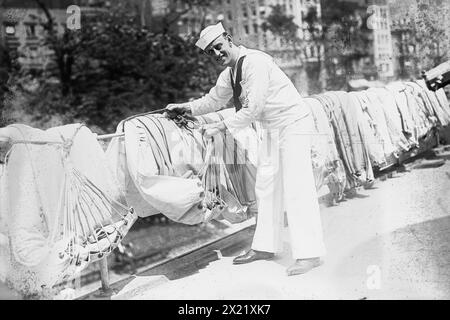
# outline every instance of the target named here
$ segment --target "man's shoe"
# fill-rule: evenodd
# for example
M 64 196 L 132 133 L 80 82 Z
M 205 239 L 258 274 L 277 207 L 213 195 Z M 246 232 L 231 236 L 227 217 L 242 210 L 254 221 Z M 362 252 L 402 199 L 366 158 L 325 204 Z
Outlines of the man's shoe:
M 322 263 L 320 259 L 321 258 L 312 258 L 308 259 L 297 259 L 295 263 L 287 269 L 287 275 L 290 276 L 294 275 L 303 274 L 307 272 L 316 267 L 320 266 Z
M 257 250 L 250 249 L 249 251 L 244 254 L 237 257 L 233 260 L 233 264 L 243 264 L 248 263 L 259 260 L 269 260 L 273 259 L 274 255 L 274 253 L 259 251 L 255 251 Z

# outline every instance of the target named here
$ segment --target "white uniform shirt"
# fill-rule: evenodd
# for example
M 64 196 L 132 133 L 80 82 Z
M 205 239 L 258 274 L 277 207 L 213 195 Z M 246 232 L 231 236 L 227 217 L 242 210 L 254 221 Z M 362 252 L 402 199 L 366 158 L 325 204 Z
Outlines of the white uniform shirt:
M 242 109 L 223 121 L 230 131 L 238 130 L 246 127 L 255 121 L 259 121 L 263 128 L 282 128 L 308 115 L 310 111 L 295 87 L 288 77 L 275 63 L 272 57 L 261 51 L 248 49 L 240 45 L 239 57 L 246 55 L 242 67 L 242 78 L 241 82 L 242 90 L 240 98 Z M 203 97 L 191 102 L 191 109 L 194 116 L 216 111 L 233 105 L 229 103 L 233 96 L 230 75 L 230 67 L 226 67 L 220 74 L 215 86 Z M 234 66 L 233 79 L 237 78 Z

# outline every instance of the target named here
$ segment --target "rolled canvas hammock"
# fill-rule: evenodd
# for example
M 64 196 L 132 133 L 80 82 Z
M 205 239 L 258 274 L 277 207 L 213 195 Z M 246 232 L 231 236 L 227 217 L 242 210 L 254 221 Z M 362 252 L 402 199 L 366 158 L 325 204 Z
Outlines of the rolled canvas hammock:
M 50 129 L 46 131 L 36 129 L 23 125 L 12 125 L 7 127 L 11 133 L 12 147 L 6 156 L 6 166 L 1 178 L 1 199 L 0 218 L 1 232 L 8 240 L 1 244 L 0 255 L 1 261 L 0 276 L 13 288 L 26 295 L 41 293 L 43 289 L 50 288 L 56 284 L 74 278 L 90 263 L 106 257 L 116 248 L 127 233 L 137 217 L 133 209 L 127 206 L 105 164 L 104 153 L 93 134 L 83 125 L 75 124 Z
M 33 293 L 77 275 L 89 263 L 105 257 L 119 244 L 137 217 L 136 212 L 125 203 L 130 203 L 141 217 L 161 213 L 176 221 L 187 224 L 195 224 L 215 219 L 225 219 L 231 222 L 239 222 L 247 218 L 248 208 L 256 204 L 254 194 L 256 147 L 260 130 L 250 128 L 239 137 L 225 133 L 205 141 L 199 132 L 188 126 L 181 126 L 161 116 L 139 115 L 122 121 L 119 127 L 124 136 L 114 138 L 110 143 L 107 154 L 115 174 L 106 171 L 104 154 L 92 133 L 85 127 L 78 124 L 54 128 L 44 131 L 21 125 L 9 126 L 13 133 L 13 147 L 8 154 L 6 170 L 1 172 L 0 225 L 0 280 L 6 280 L 19 291 Z M 411 133 L 415 140 L 437 123 L 444 126 L 450 124 L 450 110 L 443 90 L 435 93 L 428 92 L 421 82 L 407 84 L 400 94 L 397 87 L 371 89 L 358 93 L 327 93 L 310 99 L 318 136 L 315 140 L 312 155 L 317 189 L 326 184 L 339 200 L 354 176 L 345 175 L 344 169 L 362 173 L 364 179 L 371 179 L 371 164 L 383 165 L 389 156 L 410 148 L 416 142 L 408 140 L 403 132 Z M 193 125 L 220 121 L 234 112 L 230 109 L 198 117 Z M 356 142 L 350 141 L 356 137 L 360 139 Z M 178 124 L 187 123 L 183 118 Z
M 137 210 L 141 218 L 161 213 L 174 221 L 186 224 L 197 224 L 214 219 L 226 219 L 232 223 L 241 221 L 245 218 L 244 211 L 255 202 L 254 192 L 247 192 L 251 187 L 242 184 L 242 174 L 252 180 L 252 171 L 243 149 L 229 141 L 232 137 L 220 135 L 212 142 L 207 142 L 193 126 L 210 121 L 205 118 L 180 127 L 174 122 L 160 115 L 141 115 L 119 123 L 117 133 L 125 132 L 124 136 L 113 138 L 106 153 L 114 173 L 130 204 Z M 221 197 L 226 197 L 228 201 L 226 206 L 218 199 L 225 200 Z M 240 160 L 235 162 L 235 158 Z
M 215 142 L 215 139 L 209 139 L 206 144 L 205 165 L 199 170 L 199 176 L 202 181 L 202 185 L 205 191 L 205 196 L 202 205 L 206 208 L 207 216 L 206 220 L 217 219 L 225 219 L 230 222 L 235 223 L 241 222 L 247 219 L 247 207 L 242 205 L 239 201 L 237 193 L 226 166 L 223 160 L 223 155 L 219 152 L 222 150 L 221 145 Z

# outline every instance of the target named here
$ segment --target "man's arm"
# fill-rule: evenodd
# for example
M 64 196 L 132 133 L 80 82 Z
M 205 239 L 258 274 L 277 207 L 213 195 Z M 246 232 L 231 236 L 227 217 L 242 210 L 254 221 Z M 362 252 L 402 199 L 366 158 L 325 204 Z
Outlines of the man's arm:
M 200 98 L 188 103 L 192 114 L 194 116 L 200 115 L 216 111 L 221 109 L 225 106 L 230 106 L 227 104 L 232 97 L 233 93 L 230 80 L 229 72 L 229 68 L 226 68 L 219 76 L 215 86 L 210 90 L 208 94 Z
M 224 120 L 224 124 L 230 131 L 242 129 L 250 125 L 264 109 L 269 88 L 269 77 L 270 65 L 266 59 L 258 57 L 252 57 L 252 59 L 248 59 L 245 61 L 244 76 L 245 83 L 243 86 L 244 93 L 246 96 L 246 100 L 243 105 L 243 108 L 234 115 Z

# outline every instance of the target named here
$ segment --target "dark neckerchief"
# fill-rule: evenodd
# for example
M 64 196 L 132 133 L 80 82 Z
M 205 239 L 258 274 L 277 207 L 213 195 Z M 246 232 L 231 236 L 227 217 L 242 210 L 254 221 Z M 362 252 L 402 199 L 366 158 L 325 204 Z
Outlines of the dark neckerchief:
M 241 57 L 240 57 L 237 63 L 236 77 L 236 81 L 233 80 L 233 70 L 234 69 L 230 68 L 230 74 L 231 84 L 233 91 L 233 101 L 235 106 L 236 112 L 240 110 L 242 107 L 242 105 L 239 99 L 240 96 L 242 91 L 242 88 L 240 83 L 242 79 L 242 66 L 245 55 Z

